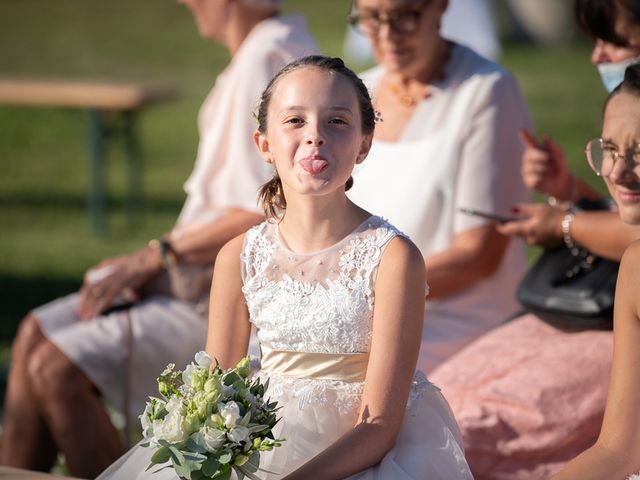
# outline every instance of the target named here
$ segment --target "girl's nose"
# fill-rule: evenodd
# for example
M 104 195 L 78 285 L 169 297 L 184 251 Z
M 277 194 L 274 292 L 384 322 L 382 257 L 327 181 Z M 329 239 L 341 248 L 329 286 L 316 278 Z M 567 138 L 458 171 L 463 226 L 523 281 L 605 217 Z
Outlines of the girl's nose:
M 317 146 L 322 145 L 326 142 L 324 136 L 320 130 L 316 127 L 310 127 L 309 131 L 306 137 L 306 144 Z

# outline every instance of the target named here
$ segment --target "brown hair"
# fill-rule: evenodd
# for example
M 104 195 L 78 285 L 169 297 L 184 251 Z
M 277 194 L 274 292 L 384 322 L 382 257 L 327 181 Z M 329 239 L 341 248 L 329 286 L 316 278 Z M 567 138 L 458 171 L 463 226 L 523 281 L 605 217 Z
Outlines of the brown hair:
M 594 40 L 599 39 L 617 46 L 623 47 L 627 45 L 627 40 L 622 38 L 615 32 L 614 27 L 616 12 L 616 7 L 611 0 L 575 0 L 574 9 L 574 13 L 577 24 L 583 32 Z
M 339 74 L 346 78 L 353 86 L 357 95 L 361 116 L 361 128 L 364 134 L 372 134 L 375 126 L 376 116 L 368 90 L 362 81 L 353 71 L 348 68 L 340 58 L 315 55 L 301 58 L 290 63 L 278 72 L 269 83 L 262 94 L 257 115 L 258 131 L 265 134 L 267 130 L 267 115 L 270 102 L 278 82 L 282 78 L 293 71 L 308 67 L 315 67 L 331 73 Z M 283 193 L 281 180 L 276 172 L 273 178 L 259 189 L 259 201 L 267 217 L 278 217 L 281 212 L 286 209 L 286 200 Z M 353 184 L 353 179 L 350 177 L 345 185 L 345 189 L 349 190 Z

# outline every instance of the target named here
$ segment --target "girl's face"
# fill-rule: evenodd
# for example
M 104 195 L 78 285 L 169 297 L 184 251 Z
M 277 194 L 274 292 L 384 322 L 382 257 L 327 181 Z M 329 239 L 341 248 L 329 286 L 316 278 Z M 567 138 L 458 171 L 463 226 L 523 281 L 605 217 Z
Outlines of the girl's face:
M 617 204 L 621 219 L 625 222 L 635 224 L 640 224 L 640 167 L 634 160 L 640 158 L 638 150 L 640 146 L 640 98 L 624 92 L 616 95 L 610 99 L 605 111 L 602 134 L 602 139 L 621 155 L 616 160 L 612 171 L 604 180 L 611 195 Z
M 263 158 L 274 165 L 280 177 L 287 202 L 291 201 L 292 195 L 324 195 L 340 191 L 344 195 L 344 186 L 350 176 L 355 164 L 363 161 L 370 148 L 372 135 L 362 134 L 361 113 L 355 88 L 348 79 L 339 74 L 331 73 L 312 66 L 295 70 L 280 78 L 275 85 L 267 111 L 267 129 L 265 133 L 255 132 L 254 139 Z
M 377 61 L 390 71 L 403 73 L 412 76 L 419 74 L 424 68 L 429 59 L 425 52 L 433 51 L 440 40 L 440 25 L 442 16 L 447 5 L 447 0 L 357 0 L 356 5 L 358 15 L 361 20 L 360 27 L 366 35 L 372 46 Z M 401 24 L 408 22 L 415 24 L 410 31 L 402 31 Z

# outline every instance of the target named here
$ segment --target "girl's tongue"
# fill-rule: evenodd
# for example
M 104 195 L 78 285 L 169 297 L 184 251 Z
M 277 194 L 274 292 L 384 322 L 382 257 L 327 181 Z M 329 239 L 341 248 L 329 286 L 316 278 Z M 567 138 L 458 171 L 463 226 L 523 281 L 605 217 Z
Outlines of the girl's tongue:
M 315 175 L 320 173 L 324 171 L 329 165 L 327 161 L 323 159 L 315 159 L 305 158 L 300 161 L 300 164 L 305 171 L 311 175 Z

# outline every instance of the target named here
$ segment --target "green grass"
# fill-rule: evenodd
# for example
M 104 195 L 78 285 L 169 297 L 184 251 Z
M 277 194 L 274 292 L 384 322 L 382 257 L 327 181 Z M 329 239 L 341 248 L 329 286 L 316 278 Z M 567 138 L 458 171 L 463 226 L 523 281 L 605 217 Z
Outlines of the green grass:
M 30 308 L 77 288 L 87 267 L 107 256 L 131 251 L 170 228 L 178 213 L 184 197 L 182 186 L 192 167 L 197 145 L 196 111 L 217 75 L 229 59 L 225 50 L 199 38 L 190 13 L 174 1 L 142 0 L 130 1 L 67 0 L 24 0 L 0 2 L 0 75 L 13 77 L 80 78 L 134 80 L 175 84 L 181 96 L 175 101 L 153 107 L 142 113 L 139 132 L 145 153 L 144 190 L 144 212 L 132 228 L 123 215 L 124 158 L 114 150 L 108 161 L 109 214 L 107 234 L 99 240 L 89 232 L 85 201 L 87 186 L 87 117 L 81 111 L 0 106 L 0 321 L 0 337 L 11 338 L 18 321 Z M 550 49 L 506 44 L 503 62 L 517 77 L 530 104 L 537 131 L 550 133 L 565 147 L 577 170 L 599 187 L 597 179 L 588 173 L 581 153 L 586 140 L 598 134 L 603 91 L 594 69 L 587 63 L 589 45 L 580 44 Z M 285 2 L 285 10 L 300 9 L 308 15 L 312 29 L 326 53 L 339 55 L 349 0 L 293 1 Z

